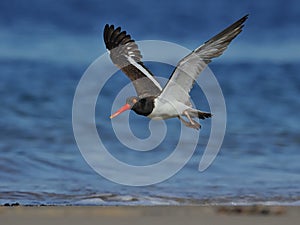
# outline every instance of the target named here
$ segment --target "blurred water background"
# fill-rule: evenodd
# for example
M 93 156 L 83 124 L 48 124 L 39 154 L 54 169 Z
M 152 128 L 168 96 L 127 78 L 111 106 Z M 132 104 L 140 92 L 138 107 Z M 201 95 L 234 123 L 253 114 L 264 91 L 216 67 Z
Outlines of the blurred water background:
M 35 0 L 26 1 L 2 0 L 0 4 L 0 103 L 0 204 L 18 203 L 28 205 L 123 205 L 190 204 L 253 204 L 258 203 L 300 205 L 300 100 L 300 4 L 298 0 L 235 1 L 231 0 L 171 1 L 133 1 L 71 0 L 65 1 Z M 197 169 L 205 145 L 200 144 L 191 160 L 179 173 L 162 183 L 145 187 L 131 187 L 115 184 L 98 175 L 84 160 L 75 142 L 72 129 L 72 102 L 76 87 L 83 73 L 94 60 L 105 52 L 102 36 L 103 26 L 108 23 L 123 27 L 137 40 L 162 40 L 174 42 L 190 49 L 195 48 L 224 28 L 247 13 L 251 14 L 243 32 L 230 46 L 223 56 L 210 65 L 222 88 L 225 97 L 228 115 L 226 136 L 220 152 L 213 164 L 201 174 Z M 134 153 L 117 143 L 110 126 L 109 114 L 114 96 L 107 88 L 103 110 L 108 114 L 96 120 L 102 122 L 98 129 L 103 130 L 106 145 L 111 147 L 113 154 L 117 157 L 139 162 L 142 156 Z M 146 154 L 147 159 L 165 158 L 172 151 L 171 147 L 178 142 L 176 138 L 170 138 L 161 145 L 161 150 Z M 132 118 L 139 121 L 133 130 L 142 137 L 149 135 L 144 128 L 148 121 L 132 114 Z M 153 63 L 145 63 L 159 76 L 172 73 L 172 68 Z M 117 73 L 113 83 L 115 90 L 121 89 L 128 81 L 125 76 Z M 209 134 L 210 120 L 204 122 L 200 137 L 201 143 L 205 143 Z M 170 126 L 179 126 L 178 120 L 169 120 Z

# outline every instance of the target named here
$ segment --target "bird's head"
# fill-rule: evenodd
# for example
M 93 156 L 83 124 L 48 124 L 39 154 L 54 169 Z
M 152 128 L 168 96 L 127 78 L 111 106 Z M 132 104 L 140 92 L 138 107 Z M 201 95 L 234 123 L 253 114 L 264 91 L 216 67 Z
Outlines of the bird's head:
M 139 103 L 139 98 L 135 96 L 133 96 L 126 99 L 126 104 L 123 106 L 113 114 L 110 116 L 110 120 L 111 119 L 117 116 L 123 112 L 127 110 L 131 110 L 138 101 Z
M 126 99 L 126 104 L 123 106 L 117 111 L 112 115 L 110 117 L 111 119 L 117 116 L 123 112 L 127 110 L 132 110 L 136 113 L 140 115 L 147 116 L 153 111 L 154 107 L 154 102 L 155 98 L 156 97 L 152 96 L 141 98 L 134 96 L 135 97 L 130 97 Z

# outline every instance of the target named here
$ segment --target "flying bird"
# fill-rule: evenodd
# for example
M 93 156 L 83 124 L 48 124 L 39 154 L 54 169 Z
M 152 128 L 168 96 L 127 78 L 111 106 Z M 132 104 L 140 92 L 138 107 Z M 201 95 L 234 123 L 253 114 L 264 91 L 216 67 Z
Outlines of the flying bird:
M 151 119 L 159 119 L 178 118 L 188 127 L 200 129 L 201 125 L 192 118 L 197 118 L 201 119 L 210 118 L 213 114 L 193 108 L 189 93 L 193 86 L 194 82 L 207 65 L 214 58 L 218 57 L 223 53 L 234 38 L 241 32 L 248 15 L 246 15 L 231 25 L 215 36 L 210 39 L 179 61 L 177 65 L 163 89 L 155 77 L 142 61 L 142 55 L 136 43 L 126 31 L 122 31 L 120 27 L 115 28 L 114 25 L 105 24 L 103 36 L 106 47 L 110 55 L 112 62 L 126 74 L 133 84 L 138 96 L 131 96 L 126 99 L 126 104 L 109 117 L 112 119 L 127 110 L 131 110 L 140 115 L 146 116 Z

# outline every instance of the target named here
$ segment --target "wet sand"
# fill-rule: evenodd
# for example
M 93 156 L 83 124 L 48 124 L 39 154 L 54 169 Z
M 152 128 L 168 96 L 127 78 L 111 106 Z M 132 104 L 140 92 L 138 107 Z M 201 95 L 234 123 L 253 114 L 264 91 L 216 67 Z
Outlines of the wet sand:
M 72 225 L 89 224 L 128 224 L 132 225 L 145 224 L 181 225 L 194 224 L 221 224 L 225 225 L 244 224 L 277 224 L 279 225 L 298 224 L 300 220 L 300 207 L 258 206 L 238 207 L 224 206 L 219 207 L 215 206 L 96 206 L 92 207 L 88 206 L 84 207 L 80 206 L 45 206 L 35 207 L 25 206 L 6 207 L 4 206 L 0 208 L 0 224 L 16 224 L 29 225 L 41 224 L 45 225 L 56 224 Z

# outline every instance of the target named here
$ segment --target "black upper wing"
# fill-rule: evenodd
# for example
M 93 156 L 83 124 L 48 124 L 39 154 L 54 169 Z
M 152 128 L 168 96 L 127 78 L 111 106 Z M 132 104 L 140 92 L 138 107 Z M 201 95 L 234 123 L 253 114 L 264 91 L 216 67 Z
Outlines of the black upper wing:
M 126 31 L 121 31 L 121 28 L 119 27 L 115 29 L 114 25 L 110 25 L 106 24 L 104 30 L 103 36 L 106 47 L 109 51 L 112 62 L 124 72 L 129 78 L 132 82 L 136 90 L 137 94 L 140 98 L 151 96 L 156 96 L 160 94 L 162 89 L 160 85 L 154 77 L 154 76 L 144 65 L 142 61 L 142 56 L 139 50 L 137 45 L 131 37 L 130 35 L 126 34 Z

